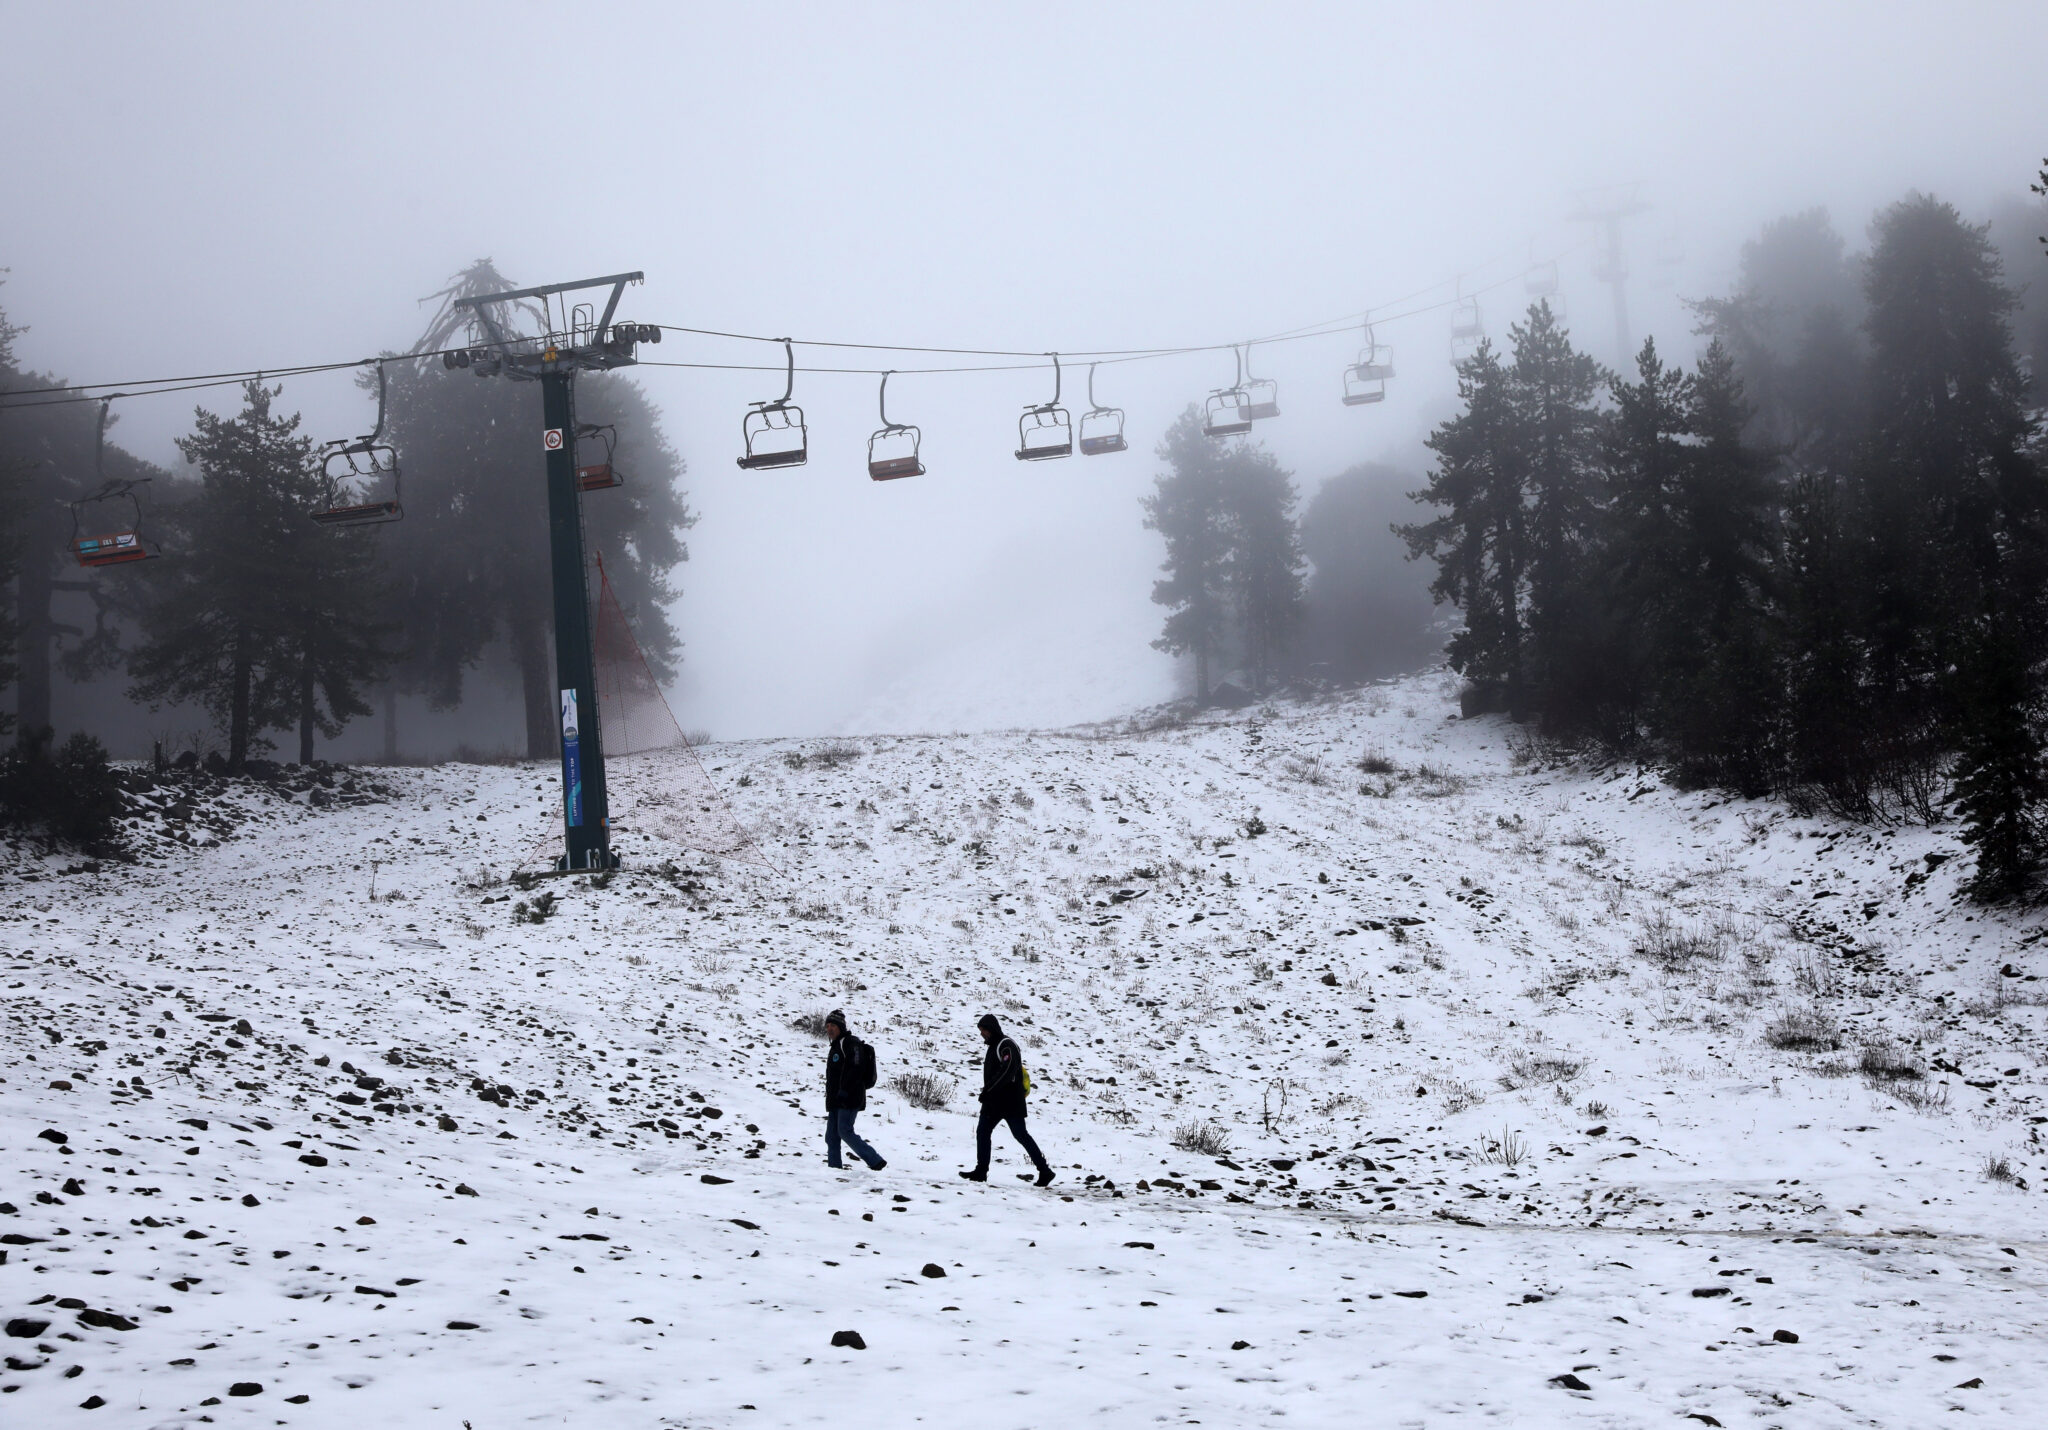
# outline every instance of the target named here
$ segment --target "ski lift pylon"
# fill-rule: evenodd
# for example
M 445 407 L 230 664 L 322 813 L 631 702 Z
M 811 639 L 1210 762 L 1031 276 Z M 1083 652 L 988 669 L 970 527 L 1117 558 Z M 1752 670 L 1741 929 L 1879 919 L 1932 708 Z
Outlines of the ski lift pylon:
M 102 397 L 95 444 L 95 476 L 100 485 L 94 493 L 69 503 L 73 521 L 73 535 L 68 547 L 81 567 L 93 568 L 126 564 L 154 558 L 161 553 L 143 539 L 143 510 L 136 489 L 148 483 L 149 477 L 131 481 L 109 480 L 104 473 L 104 441 L 111 401 L 121 393 Z M 104 509 L 106 504 L 124 502 L 128 509 L 115 521 L 105 519 L 121 509 L 116 505 L 103 516 L 96 509 L 90 535 L 85 522 L 87 508 Z
M 1055 393 L 1049 403 L 1026 406 L 1019 420 L 1019 445 L 1015 455 L 1019 461 L 1036 461 L 1070 457 L 1073 452 L 1073 428 L 1070 414 L 1060 403 L 1062 382 L 1059 358 L 1057 352 L 1045 354 L 1052 358 L 1055 371 Z
M 882 425 L 869 439 L 868 471 L 872 480 L 883 481 L 925 475 L 926 469 L 920 460 L 921 432 L 916 426 L 891 422 L 886 413 L 886 384 L 891 372 L 884 372 L 881 377 L 877 404 Z
M 1241 385 L 1247 393 L 1249 414 L 1254 421 L 1276 418 L 1279 414 L 1277 398 L 1277 384 L 1274 380 L 1257 378 L 1250 372 L 1249 351 L 1251 344 L 1247 343 L 1244 348 L 1244 375 Z
M 310 514 L 315 522 L 332 527 L 379 524 L 402 519 L 400 468 L 396 448 L 381 439 L 386 417 L 387 389 L 385 363 L 377 361 L 378 393 L 377 422 L 371 433 L 355 439 L 338 439 L 324 445 L 320 466 L 325 489 L 322 507 Z
M 1211 438 L 1221 438 L 1243 434 L 1251 430 L 1253 419 L 1250 413 L 1250 397 L 1244 386 L 1243 358 L 1238 348 L 1233 345 L 1232 350 L 1237 366 L 1235 380 L 1231 388 L 1212 390 L 1205 402 L 1202 434 Z
M 744 453 L 736 462 L 744 470 L 762 470 L 805 465 L 807 461 L 807 427 L 802 409 L 792 402 L 794 374 L 793 344 L 790 338 L 784 338 L 787 372 L 785 394 L 779 399 L 754 402 L 743 420 Z
M 602 444 L 603 454 L 602 460 L 594 463 L 579 463 L 575 468 L 578 491 L 587 493 L 623 486 L 623 478 L 614 465 L 616 431 L 614 426 L 582 423 L 575 429 L 578 445 L 588 437 Z
M 1079 439 L 1080 452 L 1085 456 L 1109 454 L 1128 450 L 1124 432 L 1124 414 L 1121 408 L 1101 406 L 1092 390 L 1096 364 L 1091 363 L 1089 371 L 1089 409 L 1083 416 Z

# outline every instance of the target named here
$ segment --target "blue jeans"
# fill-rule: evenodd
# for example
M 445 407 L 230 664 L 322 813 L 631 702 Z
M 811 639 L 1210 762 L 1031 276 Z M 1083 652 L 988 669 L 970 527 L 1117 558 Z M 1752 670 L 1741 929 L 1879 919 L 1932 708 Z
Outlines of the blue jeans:
M 878 1169 L 884 1165 L 884 1159 L 855 1132 L 855 1120 L 858 1115 L 858 1109 L 832 1109 L 827 1112 L 826 1135 L 829 1165 L 836 1168 L 843 1166 L 840 1149 L 842 1141 L 871 1168 Z

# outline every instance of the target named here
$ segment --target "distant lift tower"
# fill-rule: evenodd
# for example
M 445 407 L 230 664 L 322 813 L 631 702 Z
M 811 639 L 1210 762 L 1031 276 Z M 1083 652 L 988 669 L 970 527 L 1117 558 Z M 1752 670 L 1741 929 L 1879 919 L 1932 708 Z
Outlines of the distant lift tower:
M 566 848 L 557 868 L 563 872 L 610 869 L 619 862 L 610 849 L 607 792 L 595 686 L 594 659 L 575 446 L 577 429 L 573 403 L 573 375 L 579 370 L 607 370 L 635 363 L 637 342 L 657 336 L 647 325 L 615 323 L 613 317 L 626 284 L 642 281 L 642 273 L 633 273 L 457 299 L 454 306 L 470 308 L 489 340 L 485 347 L 444 357 L 450 365 L 542 384 L 543 412 L 541 443 L 546 463 Z M 521 303 L 544 317 L 537 335 L 515 334 L 503 306 Z M 612 290 L 600 316 L 585 302 L 566 310 L 561 295 L 607 286 Z
M 1625 184 L 1582 192 L 1570 217 L 1573 221 L 1601 224 L 1604 230 L 1605 247 L 1594 263 L 1594 278 L 1611 286 L 1616 330 L 1616 366 L 1624 368 L 1632 356 L 1626 293 L 1628 270 L 1622 244 L 1621 230 L 1622 220 L 1645 211 L 1650 207 L 1641 197 L 1639 184 Z

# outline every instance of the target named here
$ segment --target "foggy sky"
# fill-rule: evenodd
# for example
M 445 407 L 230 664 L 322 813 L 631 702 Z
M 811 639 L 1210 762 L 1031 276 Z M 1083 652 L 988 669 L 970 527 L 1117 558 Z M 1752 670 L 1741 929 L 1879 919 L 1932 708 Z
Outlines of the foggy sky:
M 1496 338 L 1521 306 L 1520 267 L 1557 254 L 1572 328 L 1594 355 L 1613 363 L 1612 317 L 1582 228 L 1565 221 L 1575 188 L 1639 180 L 1655 208 L 1630 225 L 1633 327 L 1688 363 L 1696 347 L 1681 300 L 1726 290 L 1741 241 L 1777 214 L 1821 202 L 1856 247 L 1871 210 L 1919 187 L 1974 213 L 2023 189 L 2048 149 L 2048 5 L 2012 4 L 746 6 L 445 4 L 36 6 L 0 4 L 15 135 L 0 153 L 0 305 L 31 330 L 17 348 L 23 365 L 87 382 L 356 357 L 412 344 L 429 316 L 416 302 L 479 255 L 525 284 L 645 269 L 621 317 L 767 335 L 1044 351 L 1228 342 L 1348 314 L 1471 271 Z M 890 415 L 923 425 L 927 478 L 875 486 L 861 468 L 876 412 L 872 377 L 799 377 L 814 443 L 808 468 L 744 475 L 733 466 L 745 404 L 780 392 L 780 375 L 643 368 L 700 514 L 677 616 L 687 644 L 678 716 L 723 736 L 1042 723 L 1104 715 L 1169 693 L 1173 667 L 1146 647 L 1162 613 L 1147 600 L 1158 543 L 1138 522 L 1158 434 L 1185 403 L 1232 377 L 1228 354 L 1102 369 L 1097 391 L 1130 412 L 1131 454 L 1026 466 L 1012 459 L 1019 407 L 1050 395 L 1039 373 L 896 378 Z M 1304 488 L 1362 459 L 1420 464 L 1419 438 L 1452 401 L 1444 313 L 1387 328 L 1399 375 L 1380 409 L 1338 405 L 1350 336 L 1258 350 L 1254 362 L 1281 383 L 1282 418 L 1259 429 Z M 369 412 L 345 373 L 287 382 L 315 440 L 366 430 Z M 122 443 L 167 463 L 195 399 L 183 394 L 118 404 Z M 669 337 L 647 357 L 780 364 L 779 348 Z M 800 363 L 923 366 L 929 361 L 799 349 Z M 232 388 L 201 399 L 232 411 Z

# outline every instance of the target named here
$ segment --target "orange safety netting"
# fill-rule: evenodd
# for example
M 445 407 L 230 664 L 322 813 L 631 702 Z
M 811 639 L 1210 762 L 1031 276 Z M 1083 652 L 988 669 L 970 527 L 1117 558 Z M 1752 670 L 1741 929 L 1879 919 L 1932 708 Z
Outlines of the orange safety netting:
M 699 851 L 772 868 L 705 770 L 672 713 L 599 561 L 599 591 L 593 637 L 600 726 L 612 823 L 616 832 L 645 834 Z

